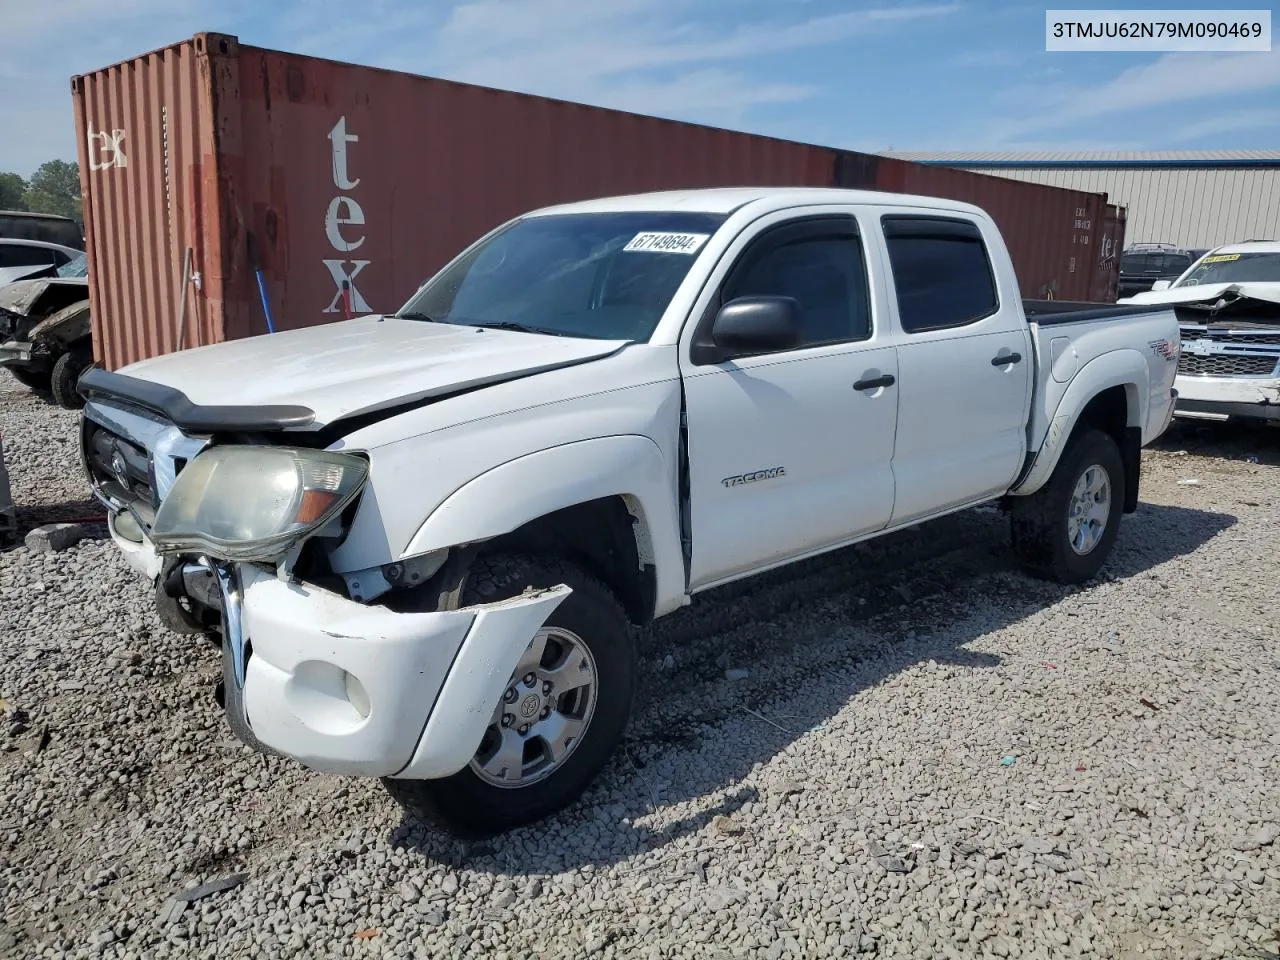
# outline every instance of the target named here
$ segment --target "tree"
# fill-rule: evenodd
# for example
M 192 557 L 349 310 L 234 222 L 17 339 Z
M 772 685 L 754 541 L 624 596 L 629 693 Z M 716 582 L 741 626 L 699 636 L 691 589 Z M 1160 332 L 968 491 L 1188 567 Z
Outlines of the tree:
M 15 210 L 22 211 L 28 209 L 25 197 L 28 187 L 27 182 L 19 174 L 10 172 L 0 172 L 0 210 Z
M 70 217 L 82 224 L 83 220 L 78 164 L 60 160 L 51 160 L 42 164 L 31 177 L 25 197 L 28 208 L 33 211 Z

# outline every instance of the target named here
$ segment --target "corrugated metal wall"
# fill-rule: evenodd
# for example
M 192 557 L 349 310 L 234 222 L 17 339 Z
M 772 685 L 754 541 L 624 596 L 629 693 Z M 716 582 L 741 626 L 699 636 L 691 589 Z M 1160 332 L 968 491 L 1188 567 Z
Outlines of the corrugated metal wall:
M 178 347 L 178 323 L 184 291 L 180 291 L 184 251 L 191 246 L 196 271 L 205 260 L 202 224 L 210 213 L 217 214 L 216 177 L 212 156 L 204 156 L 212 142 L 207 85 L 200 82 L 208 65 L 201 47 L 188 40 L 72 81 L 85 216 L 86 246 L 90 254 L 89 287 L 94 329 L 95 357 L 111 370 L 136 358 L 170 352 Z M 215 270 L 199 278 L 200 290 L 187 288 L 186 346 L 214 341 L 221 330 L 222 291 Z
M 1194 249 L 1251 239 L 1280 239 L 1280 168 L 1187 168 L 1163 167 L 1083 168 L 961 168 L 990 175 L 1077 190 L 1107 193 L 1111 202 L 1127 206 L 1126 242 L 1167 242 Z

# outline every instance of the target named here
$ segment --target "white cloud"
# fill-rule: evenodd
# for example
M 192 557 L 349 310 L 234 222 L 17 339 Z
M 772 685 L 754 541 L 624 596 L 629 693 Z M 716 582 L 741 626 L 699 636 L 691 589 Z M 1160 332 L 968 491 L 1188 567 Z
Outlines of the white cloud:
M 1256 108 L 1217 113 L 1170 129 L 1166 138 L 1172 142 L 1190 142 L 1245 131 L 1263 129 L 1280 130 L 1280 109 Z
M 1137 113 L 1167 106 L 1212 101 L 1210 108 L 1231 108 L 1233 99 L 1280 86 L 1280 48 L 1270 52 L 1248 53 L 1168 53 L 1154 61 L 1127 69 L 1108 81 L 1090 85 L 1061 84 L 1025 87 L 1012 92 L 1020 103 L 1035 106 L 1035 112 L 996 126 L 999 141 L 1013 140 L 1035 131 L 1074 126 L 1112 115 Z

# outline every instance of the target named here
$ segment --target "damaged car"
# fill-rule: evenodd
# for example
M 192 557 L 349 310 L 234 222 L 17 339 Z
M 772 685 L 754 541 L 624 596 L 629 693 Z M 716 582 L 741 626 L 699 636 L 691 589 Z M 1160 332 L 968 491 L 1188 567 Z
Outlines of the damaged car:
M 69 409 L 79 408 L 83 402 L 75 390 L 79 377 L 92 363 L 93 357 L 86 255 L 82 254 L 57 268 L 50 267 L 45 276 L 24 279 L 0 286 L 0 363 L 20 382 L 33 389 L 50 391 L 58 404 Z
M 1171 283 L 1159 282 L 1152 290 L 1119 302 L 1173 305 L 1180 321 L 1181 347 L 1176 384 L 1178 398 L 1174 415 L 1184 418 L 1255 421 L 1280 424 L 1280 241 L 1252 241 L 1215 248 Z

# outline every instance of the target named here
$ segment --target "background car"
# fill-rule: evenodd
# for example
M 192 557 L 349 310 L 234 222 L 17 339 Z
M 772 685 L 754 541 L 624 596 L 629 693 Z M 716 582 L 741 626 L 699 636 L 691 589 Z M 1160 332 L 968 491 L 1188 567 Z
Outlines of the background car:
M 80 374 L 92 364 L 93 350 L 87 275 L 87 259 L 84 253 L 73 251 L 75 258 L 56 268 L 49 267 L 37 277 L 15 281 L 0 288 L 0 364 L 6 368 L 23 384 L 34 389 L 51 391 L 56 402 L 63 407 L 76 408 L 83 404 L 75 388 Z
M 38 240 L 0 237 L 0 286 L 19 280 L 39 275 L 47 275 L 77 258 L 85 256 L 82 251 L 56 243 Z
M 1118 297 L 1126 297 L 1150 290 L 1159 280 L 1172 281 L 1186 271 L 1198 258 L 1193 251 L 1182 249 L 1169 244 L 1135 244 L 1124 251 L 1120 263 L 1118 287 Z

